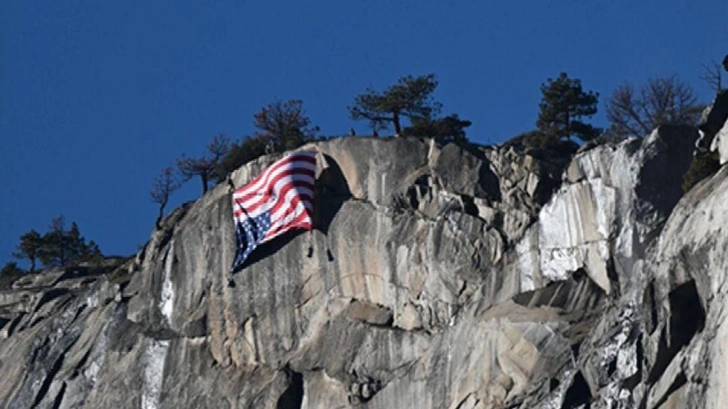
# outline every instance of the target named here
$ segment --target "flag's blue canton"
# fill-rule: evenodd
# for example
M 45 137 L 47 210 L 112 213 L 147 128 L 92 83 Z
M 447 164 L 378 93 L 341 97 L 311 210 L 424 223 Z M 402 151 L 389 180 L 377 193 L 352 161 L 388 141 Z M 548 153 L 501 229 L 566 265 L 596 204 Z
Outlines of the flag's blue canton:
M 243 264 L 252 251 L 258 246 L 263 239 L 270 228 L 271 222 L 270 215 L 270 211 L 266 211 L 256 217 L 252 218 L 247 218 L 242 222 L 236 223 L 237 249 L 237 253 L 236 258 L 233 264 L 233 271 L 237 271 Z

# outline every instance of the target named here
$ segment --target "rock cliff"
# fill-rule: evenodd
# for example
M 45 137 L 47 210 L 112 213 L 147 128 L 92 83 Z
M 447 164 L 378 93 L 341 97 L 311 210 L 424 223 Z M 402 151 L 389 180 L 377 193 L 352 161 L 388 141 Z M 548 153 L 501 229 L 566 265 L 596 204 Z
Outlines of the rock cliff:
M 53 270 L 21 279 L 0 293 L 0 406 L 10 408 L 404 408 L 637 408 L 722 407 L 728 382 L 728 266 L 724 255 L 728 249 L 728 172 L 725 168 L 681 198 L 680 181 L 690 162 L 697 130 L 663 126 L 647 138 L 594 147 L 570 156 L 554 152 L 533 156 L 512 147 L 461 147 L 418 138 L 384 139 L 346 138 L 316 143 L 331 166 L 320 176 L 319 229 L 312 234 L 289 234 L 257 249 L 242 271 L 228 275 L 235 251 L 229 188 L 221 183 L 197 201 L 173 211 L 134 259 L 110 261 L 101 268 L 82 267 Z M 277 157 L 262 157 L 232 173 L 236 186 L 247 182 Z

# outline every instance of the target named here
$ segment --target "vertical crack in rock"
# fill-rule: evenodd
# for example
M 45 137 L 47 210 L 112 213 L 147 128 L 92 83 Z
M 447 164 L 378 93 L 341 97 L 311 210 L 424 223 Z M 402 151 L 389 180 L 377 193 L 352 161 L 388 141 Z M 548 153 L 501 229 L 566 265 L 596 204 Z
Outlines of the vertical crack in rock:
M 48 392 L 51 385 L 56 375 L 62 367 L 64 358 L 65 355 L 62 352 L 51 367 L 43 381 L 42 385 L 37 393 L 31 408 L 32 409 L 36 408 L 40 403 Z
M 659 318 L 656 300 L 655 287 L 655 282 L 650 282 L 644 292 L 643 304 L 647 310 L 643 312 L 644 329 L 647 334 L 651 334 L 657 327 Z
M 90 356 L 92 351 L 92 347 L 89 347 L 82 357 L 75 366 L 73 370 L 72 375 L 73 377 L 78 376 L 78 373 L 85 367 Z
M 51 407 L 53 409 L 60 409 L 63 402 L 63 400 L 66 390 L 67 386 L 67 382 L 63 382 L 60 390 L 56 396 L 56 397 Z

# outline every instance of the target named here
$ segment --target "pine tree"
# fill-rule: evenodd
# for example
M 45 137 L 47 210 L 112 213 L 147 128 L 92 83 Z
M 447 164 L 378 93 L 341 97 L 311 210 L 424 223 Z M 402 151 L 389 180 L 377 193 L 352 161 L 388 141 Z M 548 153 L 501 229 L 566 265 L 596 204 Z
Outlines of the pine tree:
M 588 141 L 596 137 L 601 133 L 599 129 L 581 121 L 581 117 L 592 117 L 597 111 L 598 94 L 591 91 L 584 92 L 580 80 L 569 78 L 567 74 L 562 72 L 556 79 L 548 79 L 546 83 L 541 85 L 542 99 L 539 105 L 539 115 L 536 125 L 543 139 L 543 145 L 555 142 L 575 136 L 584 141 Z
M 412 118 L 435 118 L 439 112 L 441 104 L 432 100 L 431 96 L 438 84 L 433 74 L 415 77 L 409 76 L 400 78 L 396 84 L 388 88 L 381 94 L 369 88 L 364 94 L 357 95 L 353 107 L 348 107 L 352 120 L 367 119 L 374 130 L 382 129 L 389 123 L 393 124 L 395 135 L 402 135 L 402 128 L 401 121 L 402 117 Z
M 87 244 L 76 223 L 72 222 L 70 228 L 66 229 L 64 216 L 58 216 L 52 220 L 48 232 L 41 238 L 41 245 L 37 257 L 46 267 L 66 266 L 75 264 L 95 258 L 102 257 L 101 253 L 97 245 L 92 240 Z
M 63 266 L 67 264 L 69 256 L 65 226 L 65 219 L 62 215 L 52 219 L 49 230 L 42 238 L 42 245 L 38 255 L 39 260 L 47 267 Z
M 465 129 L 473 123 L 468 120 L 460 119 L 457 114 L 452 114 L 439 119 L 421 118 L 411 118 L 411 126 L 403 128 L 403 136 L 412 136 L 433 137 L 438 138 L 444 142 L 452 141 L 453 142 L 463 142 L 467 141 Z
M 29 272 L 34 272 L 39 253 L 43 244 L 42 236 L 36 230 L 31 230 L 20 237 L 20 244 L 17 246 L 16 251 L 13 256 L 18 259 L 27 259 L 30 263 L 30 268 Z

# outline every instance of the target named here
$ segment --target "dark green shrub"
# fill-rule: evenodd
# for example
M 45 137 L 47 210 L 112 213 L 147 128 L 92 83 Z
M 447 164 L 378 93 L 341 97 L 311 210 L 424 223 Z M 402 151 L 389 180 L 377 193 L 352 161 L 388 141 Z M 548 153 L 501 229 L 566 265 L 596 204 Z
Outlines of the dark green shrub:
M 583 141 L 590 141 L 599 135 L 601 130 L 581 121 L 583 117 L 589 118 L 597 112 L 598 94 L 591 91 L 585 92 L 579 79 L 570 79 L 567 74 L 562 72 L 556 79 L 548 79 L 546 83 L 541 85 L 542 99 L 539 105 L 539 115 L 536 125 L 540 133 L 531 135 L 533 137 L 539 137 L 547 139 L 540 144 L 550 144 L 552 140 L 571 139 L 572 135 Z
M 239 143 L 234 143 L 231 147 L 228 153 L 219 163 L 215 170 L 214 177 L 218 182 L 226 179 L 229 174 L 244 164 L 265 154 L 267 143 L 263 137 L 246 137 Z
M 689 168 L 683 177 L 682 187 L 684 192 L 688 192 L 692 187 L 702 180 L 716 173 L 720 169 L 719 156 L 717 152 L 707 152 L 703 153 L 698 153 L 694 156 Z
M 7 262 L 0 271 L 0 288 L 9 288 L 14 281 L 21 276 L 26 273 L 23 269 L 19 268 L 15 262 Z
M 456 113 L 439 119 L 421 118 L 412 118 L 411 126 L 403 128 L 403 136 L 415 136 L 434 137 L 444 142 L 467 142 L 465 128 L 470 126 L 473 122 L 460 119 Z

